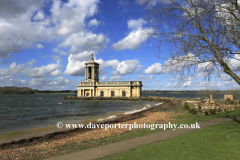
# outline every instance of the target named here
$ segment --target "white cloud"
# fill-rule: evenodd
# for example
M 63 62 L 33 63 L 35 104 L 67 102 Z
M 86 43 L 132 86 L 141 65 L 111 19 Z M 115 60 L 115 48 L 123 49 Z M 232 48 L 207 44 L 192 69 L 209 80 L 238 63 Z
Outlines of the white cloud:
M 168 87 L 166 88 L 171 87 L 171 83 L 169 83 L 164 87 Z
M 146 33 L 150 33 L 154 30 L 150 29 L 143 29 L 139 28 L 139 29 L 131 31 L 129 35 L 123 39 L 116 43 L 111 45 L 111 49 L 112 48 L 115 50 L 122 50 L 126 49 L 135 50 L 139 48 L 142 42 L 146 41 L 148 37 L 148 34 Z
M 45 76 L 46 75 L 50 75 L 55 76 L 57 72 L 58 73 L 60 72 L 55 70 L 58 70 L 63 67 L 62 66 L 58 61 L 56 64 L 52 64 L 52 63 L 45 66 L 37 67 L 31 69 L 26 73 L 28 73 L 28 77 L 35 78 L 40 78 Z
M 83 51 L 85 49 L 84 47 L 88 48 L 99 49 L 104 46 L 102 41 L 106 41 L 106 38 L 101 34 L 96 35 L 92 33 L 85 29 L 86 25 L 85 22 L 86 18 L 91 17 L 98 12 L 97 5 L 99 2 L 99 0 L 92 0 L 84 1 L 70 0 L 64 4 L 59 0 L 55 0 L 52 5 L 50 9 L 51 14 L 46 17 L 44 11 L 40 9 L 42 9 L 46 2 L 42 0 L 26 0 L 22 1 L 14 0 L 9 0 L 8 2 L 0 1 L 0 33 L 1 37 L 0 42 L 0 59 L 8 56 L 13 53 L 18 53 L 20 50 L 32 47 L 37 45 L 37 48 L 42 48 L 42 44 L 35 44 L 45 40 L 49 40 L 53 42 L 56 40 L 62 44 L 66 43 L 65 40 L 69 40 L 73 37 L 70 37 L 76 33 L 82 33 L 87 36 L 82 36 L 80 40 L 88 39 L 82 46 L 76 45 L 66 45 L 65 47 L 71 47 L 71 53 L 75 51 L 77 54 L 80 47 Z M 56 52 L 60 52 L 60 54 L 67 54 L 58 48 L 53 50 Z M 61 43 L 62 39 L 65 42 Z
M 101 80 L 103 81 L 107 79 L 107 76 L 102 76 Z
M 41 44 L 37 44 L 37 48 L 40 49 L 38 48 L 43 48 L 43 45 Z
M 145 70 L 142 72 L 145 74 L 158 74 L 162 72 L 162 64 L 158 63 L 155 63 L 149 67 Z
M 108 38 L 107 38 L 101 33 L 97 35 L 90 32 L 77 32 L 79 33 L 75 33 L 69 36 L 66 40 L 59 44 L 58 48 L 70 48 L 69 50 L 69 54 L 77 54 L 84 51 L 95 51 L 95 52 L 105 47 L 106 43 L 108 42 Z M 55 52 L 59 52 L 59 50 L 54 49 Z
M 190 86 L 192 83 L 192 81 L 187 81 L 181 86 L 185 87 Z
M 36 62 L 36 60 L 32 59 L 32 60 L 27 62 L 28 65 L 32 67 L 33 67 Z
M 42 78 L 34 78 L 30 81 L 27 83 L 27 87 L 28 86 L 32 88 L 36 88 L 42 90 L 48 90 L 46 89 L 53 90 L 62 90 L 75 89 L 77 84 L 76 85 L 75 80 L 69 80 L 65 78 L 60 76 L 61 77 L 54 78 L 56 79 L 51 80 L 46 77 Z
M 53 55 L 50 57 L 55 61 L 60 61 L 58 62 L 62 61 L 61 57 Z
M 62 65 L 61 65 L 58 60 L 57 63 L 53 64 L 52 63 L 45 66 L 30 68 L 36 63 L 36 60 L 32 59 L 34 60 L 28 61 L 26 64 L 28 65 L 22 64 L 18 64 L 18 66 L 15 62 L 10 64 L 9 67 L 8 67 L 1 69 L 0 70 L 0 77 L 4 78 L 6 81 L 10 78 L 17 78 L 22 77 L 20 78 L 25 78 L 26 76 L 30 78 L 41 78 L 55 76 L 60 75 L 61 73 L 60 69 L 62 68 Z M 28 66 L 32 66 L 30 67 Z
M 128 24 L 128 28 L 131 29 L 137 29 L 142 28 L 143 25 L 147 23 L 145 22 L 147 21 L 143 20 L 143 18 L 139 18 L 138 20 L 132 19 L 127 22 Z
M 34 16 L 34 20 L 36 21 L 39 20 L 43 20 L 44 19 L 44 15 L 42 11 L 38 11 L 40 12 L 37 12 L 36 16 Z
M 131 60 L 128 60 L 120 62 L 119 61 L 115 59 L 113 60 L 105 61 L 101 59 L 99 59 L 93 58 L 95 59 L 94 61 L 100 64 L 99 69 L 99 71 L 100 75 L 104 73 L 104 68 L 109 67 L 113 68 L 112 69 L 111 75 L 120 75 L 131 74 L 140 70 L 143 66 L 139 64 L 139 61 L 135 59 Z M 68 58 L 68 64 L 64 73 L 65 74 L 73 76 L 85 76 L 85 65 L 84 63 L 88 62 L 90 60 L 91 54 L 93 52 L 82 52 L 82 53 L 74 55 L 70 55 Z
M 147 0 L 149 1 L 141 0 L 135 0 L 137 4 L 139 4 L 144 5 L 142 4 L 147 3 L 148 6 L 155 6 L 157 3 L 168 4 L 173 2 L 169 0 Z
M 57 76 L 61 74 L 61 73 L 60 69 L 58 69 L 50 73 L 51 76 Z
M 174 73 L 183 71 L 186 68 L 184 67 L 189 67 L 195 65 L 197 65 L 198 64 L 200 60 L 198 59 L 199 58 L 190 53 L 189 53 L 187 54 L 186 55 L 173 58 L 171 58 L 164 63 L 163 68 L 164 73 Z
M 132 74 L 132 73 L 140 70 L 143 66 L 139 64 L 139 61 L 135 59 L 131 60 L 122 61 L 121 63 L 118 64 L 118 65 L 114 72 L 114 74 L 119 74 L 123 75 L 128 74 Z
M 240 71 L 240 55 L 238 54 L 236 55 L 234 55 L 234 57 L 228 60 L 229 67 L 234 71 Z
M 64 51 L 57 48 L 55 48 L 51 50 L 54 51 L 54 52 L 59 54 L 60 55 L 67 55 L 69 54 Z
M 137 78 L 141 80 L 142 81 L 146 81 L 151 80 L 151 81 L 156 77 L 153 75 L 147 76 L 141 75 L 137 75 Z
M 111 81 L 122 80 L 122 76 L 112 76 L 109 81 Z
M 91 26 L 97 26 L 101 23 L 100 22 L 96 20 L 98 19 L 93 19 L 91 20 L 90 20 L 88 25 Z

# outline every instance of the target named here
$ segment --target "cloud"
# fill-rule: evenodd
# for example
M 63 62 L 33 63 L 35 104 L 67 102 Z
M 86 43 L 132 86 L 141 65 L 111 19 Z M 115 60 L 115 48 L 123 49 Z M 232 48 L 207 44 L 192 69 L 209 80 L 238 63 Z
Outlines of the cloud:
M 54 51 L 54 52 L 59 54 L 60 55 L 70 55 L 64 51 L 57 48 L 55 48 L 51 50 Z
M 52 64 L 52 63 L 45 66 L 37 67 L 33 68 L 29 67 L 24 64 L 20 64 L 18 65 L 14 62 L 10 64 L 8 68 L 6 68 L 0 69 L 0 77 L 7 78 L 11 78 L 16 77 L 20 75 L 22 75 L 22 77 L 25 77 L 25 75 L 28 75 L 29 78 L 37 78 L 54 76 L 58 75 L 61 73 L 60 70 L 62 67 L 62 65 L 58 62 L 54 64 Z M 28 65 L 33 66 L 36 62 L 37 61 L 33 59 L 33 60 L 27 62 Z
M 97 26 L 101 23 L 99 22 L 95 19 L 91 19 L 93 20 L 90 20 L 88 25 L 91 26 Z
M 107 79 L 107 76 L 102 76 L 101 80 L 103 81 Z
M 37 48 L 40 49 L 38 48 L 43 48 L 43 45 L 41 44 L 37 44 Z
M 44 13 L 41 11 L 37 12 L 37 13 L 34 17 L 35 22 L 36 21 L 39 20 L 43 20 L 44 18 Z
M 122 80 L 122 76 L 112 76 L 109 81 L 111 81 Z
M 120 7 L 124 7 L 128 6 L 128 1 L 126 0 L 119 0 L 118 3 Z
M 58 41 L 61 45 L 66 43 L 66 39 L 71 41 L 72 36 L 77 33 L 84 35 L 79 39 L 82 40 L 87 39 L 87 42 L 83 43 L 83 45 L 67 45 L 64 47 L 70 47 L 71 51 L 72 52 L 78 53 L 80 48 L 83 50 L 87 48 L 92 48 L 96 50 L 104 46 L 103 42 L 106 38 L 101 34 L 97 35 L 87 31 L 86 28 L 85 19 L 91 17 L 98 12 L 97 3 L 99 3 L 99 0 L 78 1 L 74 0 L 70 0 L 64 4 L 59 0 L 55 0 L 52 4 L 50 10 L 50 14 L 46 15 L 45 10 L 46 12 L 46 1 L 42 0 L 26 0 L 22 1 L 14 0 L 9 0 L 8 2 L 4 1 L 0 1 L 0 33 L 1 37 L 0 42 L 0 59 L 8 57 L 11 53 L 17 53 L 21 50 L 35 46 L 38 48 L 44 47 L 39 43 L 46 40 L 53 42 Z M 54 51 L 62 55 L 66 53 L 57 47 Z
M 33 67 L 36 62 L 36 60 L 32 59 L 32 60 L 27 62 L 28 65 L 32 67 Z
M 135 29 L 142 28 L 143 25 L 147 23 L 145 22 L 147 21 L 143 20 L 143 18 L 139 18 L 138 20 L 132 19 L 127 22 L 128 24 L 128 28 L 131 29 Z
M 112 73 L 115 74 L 125 75 L 126 74 L 131 74 L 135 72 L 140 70 L 143 66 L 139 64 L 139 61 L 135 59 L 131 60 L 128 60 L 120 62 L 117 67 Z
M 50 76 L 54 76 L 58 75 L 55 73 L 59 73 L 59 70 L 59 69 L 63 67 L 62 66 L 58 61 L 56 64 L 52 64 L 52 63 L 45 66 L 37 67 L 31 69 L 26 73 L 28 73 L 28 77 L 35 78 L 40 78 L 42 77 L 52 75 Z M 56 71 L 57 69 L 58 71 Z
M 131 60 L 128 60 L 119 62 L 119 61 L 115 59 L 113 60 L 105 61 L 101 59 L 98 59 L 94 58 L 96 62 L 100 64 L 99 69 L 99 71 L 100 75 L 104 73 L 104 69 L 107 67 L 111 67 L 112 69 L 111 75 L 122 75 L 131 74 L 140 70 L 143 66 L 139 64 L 139 61 L 135 59 Z M 85 63 L 89 61 L 91 56 L 91 53 L 93 52 L 88 52 L 86 51 L 79 54 L 74 55 L 70 55 L 68 58 L 68 64 L 64 73 L 65 74 L 73 76 L 85 76 Z
M 135 0 L 136 3 L 142 5 L 145 3 L 147 3 L 148 6 L 155 6 L 157 3 L 168 4 L 173 2 L 169 0 L 147 0 L 149 1 L 143 0 Z
M 58 62 L 62 61 L 61 57 L 53 55 L 50 57 L 55 61 L 60 61 Z
M 141 81 L 145 81 L 152 80 L 156 77 L 153 75 L 147 76 L 141 75 L 137 75 L 137 78 L 141 80 Z
M 126 49 L 135 50 L 139 48 L 142 42 L 146 41 L 148 37 L 148 34 L 146 33 L 150 33 L 154 30 L 150 29 L 142 29 L 141 28 L 131 31 L 129 35 L 123 39 L 116 43 L 111 45 L 111 49 L 112 48 L 115 50 L 122 50 Z
M 145 70 L 142 72 L 145 74 L 158 74 L 162 72 L 162 64 L 158 63 L 155 63 L 149 67 Z
M 42 78 L 34 78 L 30 81 L 29 81 L 27 85 L 32 88 L 37 88 L 41 90 L 64 90 L 75 89 L 77 84 L 76 84 L 75 80 L 69 80 L 65 78 L 60 76 L 61 77 L 54 78 L 56 79 L 51 80 L 46 77 Z
M 97 35 L 98 34 L 94 34 L 91 32 L 79 32 L 71 35 L 64 41 L 59 44 L 58 47 L 61 48 L 70 48 L 69 50 L 69 54 L 78 54 L 79 52 L 88 51 L 95 51 L 95 52 L 105 47 L 106 43 L 108 42 L 108 38 L 106 37 L 101 33 Z M 59 50 L 56 50 L 56 52 L 59 52 Z
M 163 65 L 163 69 L 164 73 L 168 74 L 170 73 L 174 73 L 183 71 L 185 68 L 186 67 L 190 67 L 198 64 L 201 61 L 196 56 L 190 53 L 188 53 L 185 55 L 173 58 L 168 59 Z

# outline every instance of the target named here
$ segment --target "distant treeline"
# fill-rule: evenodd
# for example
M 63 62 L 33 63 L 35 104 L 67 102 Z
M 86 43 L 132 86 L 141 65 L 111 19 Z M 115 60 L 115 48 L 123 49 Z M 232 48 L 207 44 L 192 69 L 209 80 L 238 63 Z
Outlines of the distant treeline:
M 37 93 L 77 93 L 77 91 L 71 90 L 65 90 L 59 91 L 45 90 L 39 90 L 35 89 L 34 92 Z
M 0 94 L 34 94 L 34 92 L 31 88 L 25 87 L 20 87 L 9 86 L 5 87 L 0 87 Z

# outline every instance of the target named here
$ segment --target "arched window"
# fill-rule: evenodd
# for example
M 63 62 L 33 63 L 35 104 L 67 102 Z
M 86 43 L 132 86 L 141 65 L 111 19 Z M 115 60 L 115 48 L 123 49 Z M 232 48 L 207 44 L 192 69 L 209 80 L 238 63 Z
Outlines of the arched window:
M 101 91 L 100 95 L 102 96 L 100 97 L 104 97 L 104 91 Z
M 111 97 L 114 97 L 114 91 L 111 91 Z
M 87 93 L 86 96 L 89 97 L 89 93 Z
M 122 91 L 122 97 L 126 97 L 126 92 L 124 91 Z

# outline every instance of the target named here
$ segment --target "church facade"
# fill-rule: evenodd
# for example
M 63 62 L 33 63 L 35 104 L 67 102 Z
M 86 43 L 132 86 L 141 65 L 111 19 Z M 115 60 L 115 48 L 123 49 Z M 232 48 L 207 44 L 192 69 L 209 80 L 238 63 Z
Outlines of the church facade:
M 78 86 L 77 87 L 77 97 L 141 97 L 142 91 L 142 82 L 140 81 L 115 81 L 103 82 L 99 82 L 99 64 L 95 62 L 93 58 L 93 53 L 91 59 L 89 62 L 85 63 L 85 82 L 80 82 Z

